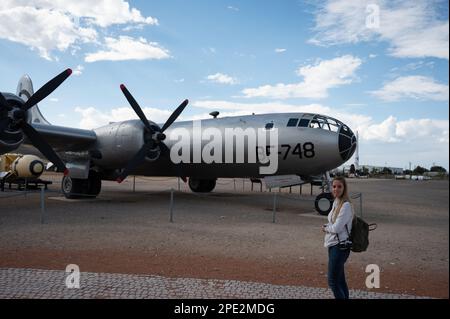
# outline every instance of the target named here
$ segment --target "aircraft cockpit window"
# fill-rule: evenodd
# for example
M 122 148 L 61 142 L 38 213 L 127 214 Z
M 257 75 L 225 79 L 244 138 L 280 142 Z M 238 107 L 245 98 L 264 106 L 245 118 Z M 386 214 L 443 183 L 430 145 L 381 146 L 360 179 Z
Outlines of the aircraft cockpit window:
M 342 131 L 341 129 L 340 134 L 341 134 L 351 137 L 353 136 L 353 134 L 349 128 L 347 126 L 343 125 L 342 127 Z
M 317 115 L 316 114 L 309 124 L 310 129 L 311 128 L 318 128 L 334 132 L 338 132 L 341 125 L 338 121 L 331 118 L 330 118 Z
M 338 132 L 339 130 L 340 125 L 339 124 L 337 121 L 331 118 L 328 118 L 327 121 L 329 125 L 329 129 L 334 132 Z
M 287 126 L 288 127 L 296 127 L 298 122 L 298 119 L 294 118 L 290 118 L 292 119 L 289 119 Z
M 317 119 L 314 119 L 310 122 L 309 127 L 312 128 L 321 128 L 321 125 Z
M 267 130 L 271 130 L 274 126 L 274 123 L 268 123 L 265 125 L 265 129 Z
M 310 120 L 311 119 L 303 118 L 299 121 L 299 125 L 297 126 L 302 127 L 308 127 Z

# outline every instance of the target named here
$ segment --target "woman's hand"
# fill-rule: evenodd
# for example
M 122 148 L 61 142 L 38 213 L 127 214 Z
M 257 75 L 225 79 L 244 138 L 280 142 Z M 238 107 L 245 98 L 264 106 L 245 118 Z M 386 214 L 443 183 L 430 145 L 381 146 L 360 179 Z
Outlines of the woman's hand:
M 327 225 L 328 224 L 324 224 L 323 226 L 322 224 L 322 232 L 327 233 L 326 229 Z

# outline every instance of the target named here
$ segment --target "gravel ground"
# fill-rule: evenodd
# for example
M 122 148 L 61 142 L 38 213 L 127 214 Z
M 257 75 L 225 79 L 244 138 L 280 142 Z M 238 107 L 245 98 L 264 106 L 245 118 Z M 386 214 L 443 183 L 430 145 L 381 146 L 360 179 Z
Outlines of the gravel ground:
M 291 195 L 288 189 L 277 195 L 276 223 L 272 223 L 274 193 L 260 192 L 256 184 L 254 193 L 250 191 L 250 183 L 229 179 L 221 180 L 213 193 L 201 195 L 191 193 L 182 182 L 179 192 L 176 178 L 136 178 L 136 191 L 133 193 L 133 177 L 120 185 L 110 182 L 104 182 L 102 194 L 95 200 L 66 200 L 58 193 L 60 176 L 47 175 L 46 179 L 55 180 L 46 196 L 44 220 L 42 225 L 39 193 L 16 196 L 13 192 L 0 193 L 0 268 L 29 268 L 63 270 L 67 264 L 77 264 L 83 272 L 138 274 L 163 276 L 173 278 L 195 278 L 250 281 L 293 286 L 326 287 L 327 252 L 323 247 L 323 235 L 320 230 L 325 218 L 314 213 L 310 187 L 303 186 L 303 195 L 299 196 L 299 187 L 293 187 Z M 370 179 L 366 180 L 349 180 L 350 191 L 363 193 L 363 216 L 369 222 L 376 222 L 379 228 L 370 234 L 371 243 L 368 251 L 360 254 L 352 254 L 347 265 L 347 275 L 350 288 L 367 291 L 448 298 L 449 250 L 449 212 L 448 181 L 403 181 Z M 365 286 L 367 264 L 377 264 L 381 270 L 381 288 L 368 290 Z M 174 189 L 173 223 L 169 222 L 170 187 Z M 359 200 L 354 200 L 355 209 L 359 210 Z M 314 194 L 320 192 L 315 187 Z

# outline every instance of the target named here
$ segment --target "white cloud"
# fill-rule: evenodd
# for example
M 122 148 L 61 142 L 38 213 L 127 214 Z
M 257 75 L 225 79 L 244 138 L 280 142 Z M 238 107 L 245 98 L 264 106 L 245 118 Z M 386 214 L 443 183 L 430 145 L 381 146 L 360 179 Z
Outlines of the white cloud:
M 216 83 L 222 84 L 233 85 L 238 83 L 238 81 L 234 78 L 228 75 L 221 73 L 215 73 L 217 74 L 210 75 L 206 77 L 209 81 Z
M 408 98 L 411 99 L 428 100 L 447 101 L 449 96 L 449 86 L 436 82 L 433 78 L 422 76 L 405 76 L 403 77 L 399 77 L 392 81 L 385 84 L 380 90 L 372 91 L 371 94 L 385 101 L 395 101 Z
M 71 0 L 2 0 L 2 4 L 0 4 L 0 9 L 5 8 L 14 8 L 14 7 L 47 9 L 48 10 L 57 11 L 71 17 L 88 19 L 89 23 L 97 25 L 101 27 L 107 27 L 116 24 L 126 24 L 131 23 L 136 24 L 141 24 L 158 25 L 158 20 L 152 17 L 146 17 L 142 16 L 141 12 L 135 8 L 130 7 L 129 1 L 117 0 L 97 0 L 94 2 L 90 0 L 79 0 L 75 1 Z
M 305 112 L 311 112 L 316 113 L 320 112 L 324 113 L 329 111 L 330 109 L 319 104 L 299 105 L 286 104 L 281 102 L 255 103 L 238 103 L 226 101 L 208 100 L 201 100 L 199 101 L 194 101 L 191 105 L 195 107 L 212 110 L 223 110 L 227 116 L 238 115 L 248 115 L 253 113 L 258 114 L 270 113 Z
M 273 86 L 267 85 L 256 88 L 249 88 L 242 91 L 245 97 L 266 97 L 282 99 L 293 98 L 327 98 L 329 89 L 352 83 L 355 77 L 355 73 L 362 63 L 360 59 L 350 55 L 346 55 L 329 60 L 322 61 L 314 65 L 310 65 L 299 68 L 297 74 L 303 77 L 303 82 L 292 84 L 286 84 L 280 83 Z
M 390 116 L 381 123 L 368 125 L 366 128 L 360 131 L 358 130 L 360 138 L 367 140 L 372 140 L 386 142 L 390 143 L 393 142 L 398 142 L 400 141 L 397 136 L 396 131 L 397 121 L 394 117 Z
M 165 59 L 170 57 L 169 51 L 161 47 L 158 43 L 152 42 L 147 42 L 147 40 L 143 38 L 136 39 L 126 36 L 121 36 L 117 39 L 108 37 L 105 40 L 105 44 L 106 50 L 101 50 L 97 52 L 87 54 L 85 58 L 85 62 L 92 63 L 90 62 L 103 61 L 105 60 L 110 61 L 136 60 L 159 59 Z
M 287 49 L 281 48 L 276 48 L 275 51 L 277 53 L 283 53 L 287 51 Z
M 2 0 L 0 4 L 0 38 L 23 44 L 39 52 L 40 56 L 48 60 L 58 60 L 51 53 L 56 50 L 62 52 L 71 49 L 72 54 L 80 49 L 79 44 L 86 43 L 98 43 L 98 36 L 99 28 L 105 28 L 115 24 L 142 25 L 158 25 L 156 18 L 142 16 L 139 10 L 131 7 L 127 1 L 119 0 L 101 0 L 97 1 L 83 0 L 74 1 L 66 0 Z
M 97 37 L 97 32 L 91 28 L 83 28 L 76 25 L 70 17 L 58 11 L 46 9 L 38 9 L 31 7 L 22 7 L 0 8 L 0 37 L 7 40 L 20 43 L 38 51 L 40 56 L 48 60 L 52 60 L 51 51 L 54 50 L 64 51 L 75 44 L 78 43 L 94 42 Z
M 55 102 L 55 103 L 59 101 L 59 99 L 54 97 L 50 98 L 49 97 L 49 101 L 54 102 Z
M 81 119 L 78 127 L 85 129 L 92 129 L 97 128 L 110 123 L 111 122 L 118 122 L 133 119 L 138 119 L 137 115 L 130 107 L 126 107 L 116 108 L 108 112 L 104 112 L 92 107 L 82 108 L 84 107 L 78 107 L 74 110 L 81 115 Z M 173 111 L 166 110 L 162 110 L 155 108 L 143 108 L 143 111 L 148 119 L 154 122 L 159 123 L 163 123 L 169 118 Z
M 84 66 L 80 65 L 78 65 L 73 71 L 73 75 L 75 76 L 79 76 L 81 75 L 83 70 L 84 70 Z
M 239 8 L 232 6 L 228 6 L 227 9 L 238 12 L 239 10 Z
M 381 0 L 377 1 L 369 0 L 354 1 L 340 0 L 328 0 L 321 5 L 316 15 L 316 36 L 309 41 L 318 45 L 333 45 L 345 43 L 356 43 L 362 41 L 386 41 L 390 44 L 389 53 L 397 57 L 435 57 L 449 60 L 449 20 L 441 20 L 437 18 L 436 2 L 423 0 L 402 2 Z M 379 9 L 378 16 L 375 8 Z M 375 22 L 379 22 L 378 27 Z
M 449 125 L 449 120 L 414 119 L 409 119 L 411 120 L 401 121 L 397 122 L 396 130 L 396 134 L 399 138 L 406 139 L 413 141 L 419 138 L 431 138 L 436 140 L 442 143 L 449 143 L 449 133 L 448 129 Z

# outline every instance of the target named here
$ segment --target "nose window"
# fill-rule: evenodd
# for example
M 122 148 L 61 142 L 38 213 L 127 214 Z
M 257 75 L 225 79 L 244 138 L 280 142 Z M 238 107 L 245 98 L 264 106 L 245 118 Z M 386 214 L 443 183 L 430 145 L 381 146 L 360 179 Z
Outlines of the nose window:
M 353 133 L 346 125 L 342 125 L 342 126 L 339 132 L 339 148 L 340 154 L 343 160 L 346 161 L 351 158 L 351 157 L 355 151 L 357 143 L 357 140 Z
M 344 125 L 335 119 L 319 115 L 309 114 L 304 114 L 298 125 L 300 127 L 306 127 L 313 128 L 322 129 L 334 132 L 338 132 L 341 125 Z

